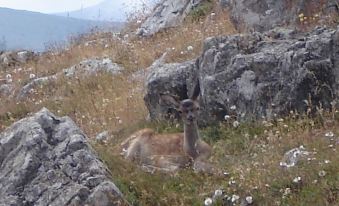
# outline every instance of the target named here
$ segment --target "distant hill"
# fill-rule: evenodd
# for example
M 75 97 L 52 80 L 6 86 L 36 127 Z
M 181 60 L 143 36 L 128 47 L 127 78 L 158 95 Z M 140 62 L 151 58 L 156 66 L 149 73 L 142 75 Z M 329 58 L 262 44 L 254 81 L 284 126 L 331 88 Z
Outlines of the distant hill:
M 91 29 L 96 27 L 102 29 L 106 28 L 113 29 L 120 29 L 123 23 L 103 22 L 82 20 L 73 18 L 69 18 L 27 11 L 4 8 L 0 8 L 0 50 L 26 49 L 38 51 L 41 51 L 45 49 L 45 45 L 57 42 L 58 43 L 69 40 L 68 39 L 71 35 L 75 35 L 87 32 Z
M 98 21 L 126 21 L 127 14 L 132 12 L 141 8 L 143 3 L 150 7 L 154 5 L 157 0 L 105 0 L 100 3 L 96 5 L 74 11 L 60 13 L 56 13 L 55 15 L 67 17 L 71 17 L 75 18 L 91 20 Z

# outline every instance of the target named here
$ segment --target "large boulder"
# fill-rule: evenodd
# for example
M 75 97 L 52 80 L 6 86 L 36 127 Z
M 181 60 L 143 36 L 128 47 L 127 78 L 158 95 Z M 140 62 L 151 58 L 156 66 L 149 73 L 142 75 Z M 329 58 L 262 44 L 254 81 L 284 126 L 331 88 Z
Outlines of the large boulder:
M 200 102 L 202 106 L 201 119 L 205 122 L 222 121 L 226 115 L 234 115 L 241 120 L 250 120 L 262 118 L 271 118 L 285 115 L 291 111 L 305 112 L 309 109 L 315 111 L 316 107 L 330 109 L 339 97 L 339 26 L 337 30 L 318 28 L 308 34 L 299 34 L 282 29 L 267 33 L 240 34 L 229 36 L 209 38 L 205 41 L 203 52 L 188 74 L 184 75 L 180 72 L 174 71 L 187 63 L 176 65 L 165 75 L 162 68 L 167 65 L 161 65 L 151 70 L 151 75 L 146 84 L 148 89 L 146 96 L 156 96 L 167 89 L 164 85 L 170 85 L 170 88 L 178 88 L 178 90 L 168 89 L 169 92 L 182 98 L 189 96 L 191 89 L 186 85 L 195 85 L 198 76 L 201 93 Z M 145 98 L 147 105 L 153 105 L 148 107 L 153 118 L 163 116 L 159 113 L 168 112 L 165 106 L 155 102 L 150 98 Z M 156 85 L 154 82 L 161 82 Z
M 308 25 L 309 23 L 316 22 L 322 19 L 328 19 L 330 15 L 338 16 L 339 12 L 338 4 L 336 0 L 330 0 L 326 1 L 320 0 L 297 0 L 293 1 L 287 0 L 232 0 L 224 1 L 226 0 L 221 0 L 221 5 L 225 5 L 230 8 L 231 18 L 236 28 L 241 29 L 260 31 L 265 31 L 276 27 L 289 25 L 293 27 L 302 24 Z M 302 20 L 300 21 L 299 15 L 302 15 Z
M 162 0 L 155 8 L 151 14 L 143 23 L 139 29 L 137 33 L 142 36 L 149 36 L 154 34 L 161 30 L 177 26 L 182 22 L 190 11 L 191 11 L 202 2 L 207 0 Z
M 42 109 L 41 111 L 32 116 L 17 122 L 0 134 L 0 206 L 15 206 L 33 205 L 37 206 L 90 205 L 100 205 L 104 206 L 115 205 L 126 205 L 121 193 L 111 180 L 109 173 L 103 163 L 99 160 L 90 146 L 87 142 L 84 134 L 69 117 L 60 118 L 53 115 L 46 109 Z
M 169 115 L 179 116 L 177 112 L 173 109 L 173 105 L 167 105 L 163 103 L 160 99 L 161 95 L 166 94 L 173 94 L 179 99 L 187 99 L 193 87 L 191 78 L 195 75 L 192 73 L 196 70 L 195 61 L 187 61 L 189 62 L 167 64 L 159 63 L 153 64 L 148 70 L 146 89 L 147 91 L 144 99 L 150 115 L 150 119 L 160 119 Z

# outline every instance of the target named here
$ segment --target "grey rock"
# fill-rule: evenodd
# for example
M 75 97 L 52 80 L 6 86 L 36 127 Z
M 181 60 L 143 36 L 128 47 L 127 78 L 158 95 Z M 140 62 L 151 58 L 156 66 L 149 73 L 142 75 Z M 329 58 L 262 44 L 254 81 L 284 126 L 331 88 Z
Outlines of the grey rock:
M 108 58 L 106 58 L 100 59 L 97 58 L 93 59 L 88 59 L 83 61 L 78 64 L 71 67 L 63 70 L 64 75 L 68 77 L 72 77 L 80 75 L 91 75 L 96 74 L 99 72 L 105 72 L 113 74 L 117 74 L 124 70 L 123 69 L 123 68 L 117 64 L 112 62 L 112 60 Z
M 339 108 L 338 100 L 339 96 L 339 43 L 338 30 L 327 29 L 319 27 L 307 34 L 293 34 L 293 32 L 284 32 L 285 34 L 275 39 L 262 33 L 240 34 L 229 36 L 210 38 L 206 39 L 202 55 L 194 62 L 178 64 L 163 64 L 152 68 L 146 83 L 147 89 L 145 101 L 150 113 L 150 118 L 155 119 L 169 114 L 175 114 L 159 101 L 159 94 L 168 92 L 182 99 L 189 97 L 196 79 L 199 79 L 200 90 L 201 120 L 206 123 L 211 123 L 224 120 L 225 115 L 235 114 L 239 120 L 254 120 L 264 117 L 268 119 L 288 114 L 291 110 L 303 113 L 310 107 L 314 112 L 320 106 L 325 109 L 331 109 L 333 102 L 337 101 L 335 108 Z M 231 107 L 235 105 L 237 109 L 233 111 Z
M 96 136 L 96 141 L 100 143 L 107 143 L 108 138 L 109 140 L 109 135 L 108 131 L 105 131 L 101 133 Z
M 231 18 L 236 28 L 241 29 L 258 31 L 262 32 L 274 28 L 278 26 L 291 26 L 292 28 L 297 26 L 300 24 L 299 20 L 298 15 L 302 13 L 309 18 L 313 17 L 316 13 L 322 12 L 321 18 L 325 18 L 325 16 L 332 15 L 338 16 L 338 6 L 336 0 L 327 0 L 329 1 L 315 0 L 311 2 L 306 0 L 286 1 L 264 0 L 231 0 L 226 2 L 231 14 Z
M 21 88 L 16 96 L 17 100 L 23 100 L 28 97 L 31 92 L 37 87 L 45 85 L 49 85 L 56 81 L 58 78 L 63 77 L 73 78 L 78 77 L 82 75 L 95 75 L 101 72 L 106 72 L 114 75 L 118 74 L 124 70 L 124 68 L 115 63 L 113 63 L 111 59 L 107 58 L 100 59 L 96 58 L 92 59 L 85 60 L 69 68 L 64 69 L 63 71 L 56 74 L 44 77 L 34 79 Z
M 126 205 L 121 193 L 117 187 L 111 182 L 109 173 L 103 163 L 98 159 L 93 150 L 87 142 L 86 137 L 70 118 L 66 117 L 56 117 L 46 109 L 42 110 L 30 117 L 21 120 L 17 122 L 0 134 L 0 205 L 14 205 L 18 206 L 29 205 L 43 206 L 82 205 Z
M 305 149 L 303 146 L 298 147 L 300 148 L 294 148 L 285 153 L 283 158 L 281 162 L 280 161 L 280 165 L 281 167 L 285 167 L 287 168 L 296 166 L 299 161 L 309 155 L 311 154 L 307 151 Z
M 31 60 L 33 60 L 36 56 L 37 55 L 33 52 L 29 51 L 21 51 L 17 52 L 13 51 L 8 51 L 10 52 L 5 52 L 0 55 L 0 65 L 5 66 L 12 66 L 22 64 L 24 64 Z
M 177 26 L 182 22 L 190 11 L 205 0 L 162 0 L 155 8 L 151 15 L 146 19 L 136 33 L 141 36 L 150 36 L 156 33 L 161 30 Z
M 179 115 L 173 108 L 171 105 L 166 105 L 160 101 L 160 96 L 164 94 L 173 94 L 179 99 L 188 99 L 188 87 L 191 91 L 194 85 L 190 85 L 189 78 L 194 75 L 192 74 L 195 69 L 195 61 L 191 61 L 180 63 L 164 64 L 158 61 L 148 69 L 149 72 L 147 76 L 146 85 L 146 94 L 144 98 L 145 102 L 150 114 L 150 117 L 153 119 L 163 118 L 164 116 L 171 115 L 175 115 L 177 118 Z
M 34 52 L 28 51 L 19 51 L 21 52 L 17 52 L 17 59 L 19 62 L 24 64 L 27 63 L 28 60 L 30 60 L 34 59 L 35 56 Z
M 13 85 L 9 84 L 3 84 L 1 85 L 0 86 L 0 97 L 3 96 L 7 96 L 7 97 L 12 95 L 14 90 L 14 89 Z
M 53 75 L 45 77 L 37 78 L 28 83 L 20 89 L 20 90 L 17 95 L 17 100 L 22 100 L 28 97 L 28 95 L 34 91 L 34 89 L 40 86 L 51 84 L 51 83 L 56 81 L 57 79 L 57 75 Z

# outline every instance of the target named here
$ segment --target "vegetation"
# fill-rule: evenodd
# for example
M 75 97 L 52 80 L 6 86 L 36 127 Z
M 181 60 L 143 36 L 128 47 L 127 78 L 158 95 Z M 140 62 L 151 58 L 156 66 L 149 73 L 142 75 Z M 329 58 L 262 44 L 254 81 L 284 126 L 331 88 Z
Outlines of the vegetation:
M 339 157 L 337 149 L 339 140 L 339 113 L 334 110 L 330 113 L 322 114 L 317 117 L 299 116 L 294 114 L 285 119 L 241 124 L 234 128 L 232 122 L 224 122 L 201 130 L 202 137 L 213 146 L 213 154 L 210 161 L 225 172 L 225 177 L 194 173 L 190 168 L 171 175 L 159 173 L 149 174 L 120 157 L 120 143 L 133 132 L 144 127 L 154 128 L 158 132 L 182 132 L 182 127 L 172 123 L 146 122 L 147 113 L 143 100 L 144 70 L 165 52 L 168 52 L 166 62 L 182 62 L 196 57 L 202 52 L 202 42 L 206 37 L 230 34 L 235 32 L 227 13 L 214 7 L 215 2 L 207 1 L 204 5 L 195 9 L 190 15 L 193 19 L 188 19 L 185 23 L 177 28 L 164 31 L 146 39 L 135 37 L 127 32 L 119 35 L 108 33 L 96 33 L 72 39 L 72 45 L 66 48 L 54 44 L 48 52 L 44 53 L 37 59 L 25 65 L 18 65 L 0 70 L 0 79 L 4 79 L 9 73 L 12 77 L 14 86 L 17 90 L 30 80 L 30 73 L 40 77 L 54 74 L 85 59 L 96 57 L 107 57 L 125 67 L 125 71 L 115 77 L 101 72 L 95 76 L 82 76 L 72 79 L 60 79 L 51 86 L 44 86 L 33 91 L 27 100 L 18 102 L 13 98 L 0 97 L 0 132 L 15 121 L 46 107 L 59 116 L 68 115 L 85 131 L 99 155 L 109 167 L 114 181 L 132 205 L 202 205 L 208 197 L 212 197 L 216 190 L 222 189 L 223 193 L 221 197 L 213 202 L 218 206 L 223 202 L 220 198 L 226 198 L 225 205 L 239 204 L 247 197 L 253 197 L 253 205 L 336 205 L 339 201 Z M 280 167 L 279 164 L 285 152 L 300 145 L 312 154 L 296 166 L 288 169 Z M 94 138 L 99 132 L 108 131 L 112 137 L 108 144 L 100 144 L 95 142 Z M 131 29 L 139 23 L 131 22 Z

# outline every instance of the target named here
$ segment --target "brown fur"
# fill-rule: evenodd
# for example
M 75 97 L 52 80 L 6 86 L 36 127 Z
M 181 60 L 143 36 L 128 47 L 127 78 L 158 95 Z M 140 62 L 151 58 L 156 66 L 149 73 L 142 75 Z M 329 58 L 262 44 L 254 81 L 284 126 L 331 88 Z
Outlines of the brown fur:
M 166 171 L 172 171 L 189 166 L 193 164 L 193 168 L 198 171 L 210 172 L 213 167 L 209 164 L 205 162 L 209 157 L 211 153 L 211 147 L 205 142 L 199 138 L 198 128 L 196 119 L 198 115 L 199 105 L 195 98 L 183 100 L 179 103 L 172 97 L 167 95 L 161 98 L 163 101 L 170 102 L 177 107 L 177 109 L 181 111 L 184 124 L 184 133 L 166 134 L 156 134 L 152 129 L 143 129 L 130 136 L 122 145 L 124 149 L 124 156 L 128 159 L 153 170 L 154 169 L 158 169 Z

